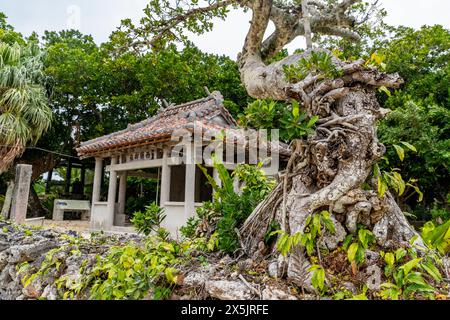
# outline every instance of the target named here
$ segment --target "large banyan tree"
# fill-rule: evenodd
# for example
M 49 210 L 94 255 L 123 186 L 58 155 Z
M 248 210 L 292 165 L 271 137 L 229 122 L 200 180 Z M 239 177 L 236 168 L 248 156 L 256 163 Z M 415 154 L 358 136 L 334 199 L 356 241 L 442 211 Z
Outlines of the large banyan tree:
M 238 0 L 212 1 L 206 6 L 188 4 L 171 8 L 171 2 L 151 1 L 141 27 L 135 27 L 127 21 L 132 46 L 160 46 L 164 39 L 184 38 L 183 29 L 199 32 L 211 29 L 211 16 L 225 18 L 228 6 L 239 6 L 252 10 L 252 18 L 242 51 L 239 55 L 238 60 L 242 81 L 249 95 L 257 99 L 271 99 L 288 102 L 298 101 L 309 116 L 317 118 L 315 133 L 305 139 L 292 141 L 292 155 L 279 183 L 268 197 L 258 206 L 240 229 L 241 241 L 244 250 L 255 259 L 269 253 L 263 242 L 272 221 L 277 220 L 285 233 L 292 235 L 303 232 L 312 215 L 327 210 L 334 225 L 334 232 L 326 231 L 316 246 L 334 250 L 348 234 L 357 232 L 357 225 L 361 224 L 373 232 L 379 246 L 386 248 L 407 246 L 416 233 L 408 223 L 389 191 L 380 196 L 376 180 L 372 173 L 373 167 L 385 153 L 385 147 L 377 140 L 377 122 L 385 116 L 389 110 L 381 108 L 376 98 L 376 91 L 380 88 L 397 88 L 403 83 L 398 74 L 385 74 L 361 61 L 342 61 L 325 50 L 309 49 L 300 54 L 293 54 L 281 60 L 269 63 L 276 54 L 297 37 L 306 36 L 309 44 L 310 33 L 337 36 L 358 41 L 357 26 L 368 19 L 357 20 L 355 12 L 364 7 L 361 0 L 296 1 L 290 2 L 267 0 Z M 306 287 L 310 279 L 306 247 L 299 245 L 286 256 L 279 256 L 277 272 Z M 265 38 L 270 21 L 276 29 Z

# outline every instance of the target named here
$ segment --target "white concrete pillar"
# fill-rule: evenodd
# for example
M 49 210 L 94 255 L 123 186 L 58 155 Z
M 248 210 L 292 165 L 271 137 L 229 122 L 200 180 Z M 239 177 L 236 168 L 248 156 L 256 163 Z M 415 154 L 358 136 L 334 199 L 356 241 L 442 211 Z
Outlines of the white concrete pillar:
M 117 171 L 111 170 L 110 172 L 110 176 L 108 192 L 107 207 L 107 215 L 106 219 L 105 224 L 104 226 L 107 228 L 112 227 L 114 223 L 114 218 L 117 187 Z M 111 166 L 117 164 L 117 157 L 113 156 L 111 159 Z
M 102 175 L 103 159 L 99 157 L 95 157 L 95 168 L 93 185 L 92 198 L 92 204 L 99 201 L 100 199 L 101 184 L 102 180 Z
M 118 214 L 124 214 L 125 212 L 126 195 L 127 177 L 127 172 L 125 171 L 120 174 L 119 186 L 118 203 L 119 203 Z
M 165 148 L 163 151 L 161 174 L 160 179 L 161 179 L 160 186 L 160 207 L 164 207 L 166 202 L 170 201 L 170 190 L 171 172 L 171 168 L 168 164 L 170 154 L 170 148 Z
M 194 144 L 192 143 L 186 147 L 186 162 L 185 167 L 186 165 L 185 180 L 185 218 L 186 220 L 191 217 L 195 215 L 195 179 L 196 165 L 194 159 Z

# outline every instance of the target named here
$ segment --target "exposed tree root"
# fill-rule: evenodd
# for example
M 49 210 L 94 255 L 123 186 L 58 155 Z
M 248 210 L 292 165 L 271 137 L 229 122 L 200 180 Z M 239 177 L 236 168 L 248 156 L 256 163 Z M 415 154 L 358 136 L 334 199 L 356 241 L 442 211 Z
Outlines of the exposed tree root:
M 302 102 L 309 115 L 319 117 L 315 134 L 304 140 L 292 142 L 292 156 L 278 184 L 266 200 L 257 207 L 241 228 L 242 246 L 247 253 L 253 253 L 253 258 L 261 257 L 268 253 L 269 248 L 265 248 L 264 237 L 271 222 L 275 219 L 280 223 L 282 230 L 292 235 L 298 232 L 303 233 L 307 218 L 317 211 L 329 210 L 336 229 L 336 234 L 326 233 L 318 243 L 318 247 L 334 250 L 347 234 L 357 232 L 357 224 L 363 224 L 374 233 L 377 243 L 383 248 L 391 248 L 408 246 L 410 240 L 416 233 L 408 223 L 402 212 L 388 191 L 382 198 L 378 195 L 376 183 L 371 182 L 371 174 L 373 166 L 384 154 L 386 148 L 377 140 L 376 123 L 389 111 L 379 107 L 374 91 L 381 86 L 396 88 L 403 82 L 398 75 L 388 75 L 380 73 L 375 69 L 364 67 L 362 61 L 347 63 L 336 60 L 334 64 L 344 72 L 340 78 L 321 80 L 320 76 L 311 74 L 301 81 L 294 84 L 283 83 L 285 94 L 290 98 L 296 99 Z M 311 275 L 308 270 L 309 261 L 302 247 L 298 247 L 290 253 L 286 259 L 282 257 L 278 260 L 279 274 L 287 273 L 289 279 L 311 291 Z M 266 89 L 262 81 L 258 86 L 259 93 Z

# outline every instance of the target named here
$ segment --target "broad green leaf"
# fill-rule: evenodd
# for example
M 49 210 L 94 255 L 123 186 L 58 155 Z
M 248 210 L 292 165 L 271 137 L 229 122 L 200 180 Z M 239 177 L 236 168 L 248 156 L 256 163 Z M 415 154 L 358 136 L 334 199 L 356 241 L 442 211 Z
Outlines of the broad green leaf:
M 393 253 L 389 252 L 387 253 L 386 253 L 384 258 L 386 263 L 390 266 L 393 266 L 395 262 L 395 258 Z
M 400 267 L 404 272 L 405 278 L 411 270 L 419 264 L 422 259 L 423 258 L 416 258 L 404 264 Z
M 402 144 L 409 149 L 414 152 L 418 152 L 417 151 L 416 147 L 411 144 L 407 142 L 401 141 L 400 143 Z
M 358 247 L 358 243 L 352 243 L 348 249 L 347 252 L 347 254 L 349 262 L 351 262 L 355 260 L 356 255 L 359 245 Z
M 319 117 L 318 116 L 314 116 L 308 121 L 307 126 L 308 128 L 312 127 L 316 122 L 317 121 Z
M 378 176 L 378 195 L 381 197 L 383 197 L 387 189 L 387 185 L 385 181 L 382 177 L 383 176 Z
M 353 238 L 353 235 L 350 234 L 346 236 L 343 242 L 343 246 L 344 250 L 347 250 Z
M 298 118 L 299 114 L 299 105 L 296 101 L 295 103 L 292 103 L 292 114 L 294 118 Z
M 398 262 L 404 257 L 406 256 L 407 252 L 404 248 L 400 248 L 395 251 L 395 260 Z
M 401 175 L 397 172 L 394 172 L 392 173 L 396 182 L 397 190 L 399 196 L 400 196 L 404 193 L 405 189 L 405 183 Z
M 433 279 L 437 281 L 441 281 L 442 280 L 442 276 L 438 269 L 437 268 L 431 261 L 427 261 L 426 263 L 422 263 L 421 266 Z
M 325 280 L 325 270 L 321 267 L 320 267 L 316 269 L 312 277 L 312 283 L 315 288 L 321 290 L 324 288 Z
M 395 149 L 400 160 L 403 161 L 405 156 L 405 154 L 404 150 L 401 146 L 394 144 L 393 146 Z
M 391 97 L 391 92 L 384 86 L 380 86 L 378 90 L 381 92 L 387 93 L 385 94 L 389 97 Z

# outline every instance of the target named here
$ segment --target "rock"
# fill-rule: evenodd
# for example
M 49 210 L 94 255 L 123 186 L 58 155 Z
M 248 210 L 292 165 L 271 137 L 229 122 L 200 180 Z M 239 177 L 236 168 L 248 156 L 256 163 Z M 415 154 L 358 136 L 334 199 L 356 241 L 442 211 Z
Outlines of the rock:
M 0 252 L 10 247 L 10 244 L 8 242 L 4 241 L 0 241 Z
M 183 285 L 188 286 L 198 286 L 200 287 L 204 285 L 207 278 L 205 277 L 205 273 L 197 272 L 189 272 L 185 277 L 183 283 Z
M 42 283 L 39 277 L 37 277 L 33 279 L 30 284 L 22 289 L 22 292 L 25 297 L 33 299 L 38 299 L 42 294 Z
M 239 272 L 243 272 L 252 268 L 253 264 L 253 260 L 251 259 L 245 259 L 247 260 L 242 260 L 237 263 L 238 269 L 241 271 Z
M 277 261 L 273 261 L 269 263 L 267 270 L 269 276 L 273 278 L 278 278 L 278 263 Z
M 218 264 L 221 265 L 226 265 L 230 264 L 233 260 L 232 259 L 229 255 L 227 255 L 221 259 Z
M 57 300 L 58 298 L 57 288 L 53 285 L 47 285 L 44 289 L 43 293 L 42 294 L 42 298 L 44 298 L 48 300 Z
M 210 280 L 205 283 L 205 289 L 211 297 L 222 300 L 245 300 L 252 299 L 252 295 L 249 288 L 239 281 L 217 280 Z
M 342 285 L 345 289 L 349 291 L 353 294 L 357 294 L 357 289 L 355 285 L 353 283 L 349 282 L 345 282 L 343 283 L 342 284 Z
M 346 232 L 341 223 L 337 221 L 333 215 L 330 216 L 330 217 L 334 224 L 335 228 L 335 233 L 333 234 L 329 232 L 324 233 L 324 235 L 318 243 L 321 248 L 325 248 L 329 250 L 334 250 L 338 247 L 340 242 L 344 240 L 346 236 Z
M 35 259 L 48 251 L 56 246 L 55 242 L 48 240 L 43 240 L 33 244 L 17 245 L 13 246 L 8 249 L 10 255 L 7 260 L 9 264 L 19 264 L 23 262 L 36 260 Z
M 298 298 L 280 289 L 268 286 L 262 292 L 262 300 L 298 300 Z
M 377 252 L 370 250 L 365 250 L 365 261 L 368 266 L 373 265 L 377 263 L 380 257 L 380 254 Z

